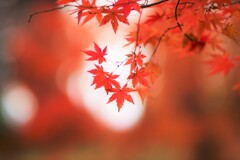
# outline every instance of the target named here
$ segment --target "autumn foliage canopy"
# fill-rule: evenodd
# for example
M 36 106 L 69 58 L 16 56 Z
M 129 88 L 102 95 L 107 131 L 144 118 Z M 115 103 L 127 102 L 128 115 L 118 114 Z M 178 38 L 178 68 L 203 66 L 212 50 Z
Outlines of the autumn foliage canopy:
M 119 112 L 125 101 L 135 103 L 130 93 L 138 92 L 143 101 L 151 85 L 161 72 L 160 65 L 156 57 L 159 46 L 164 43 L 169 47 L 173 48 L 179 53 L 179 57 L 182 58 L 201 54 L 205 48 L 210 48 L 210 51 L 204 52 L 209 58 L 206 62 L 210 69 L 210 75 L 221 73 L 225 76 L 233 69 L 240 66 L 240 55 L 232 55 L 223 42 L 221 37 L 227 37 L 239 46 L 239 39 L 240 34 L 237 29 L 240 18 L 240 6 L 237 1 L 225 0 L 157 0 L 153 2 L 146 0 L 118 0 L 110 2 L 107 0 L 105 5 L 97 5 L 97 0 L 58 0 L 56 3 L 60 6 L 43 12 L 48 12 L 60 9 L 71 7 L 70 14 L 77 15 L 77 24 L 82 25 L 88 22 L 96 19 L 100 26 L 111 24 L 114 33 L 117 33 L 120 23 L 130 25 L 129 16 L 132 12 L 138 13 L 138 20 L 134 29 L 130 31 L 127 35 L 123 35 L 127 42 L 123 46 L 133 45 L 132 50 L 125 54 L 125 59 L 114 62 L 106 58 L 108 54 L 112 54 L 110 50 L 105 46 L 99 46 L 97 42 L 93 42 L 93 49 L 82 51 L 88 56 L 87 61 L 94 63 L 94 68 L 88 71 L 92 75 L 93 79 L 92 85 L 94 85 L 95 89 L 104 88 L 109 97 L 107 103 L 116 102 Z M 115 73 L 119 67 L 129 67 L 129 72 L 123 83 L 122 76 Z M 151 53 L 145 53 L 144 48 L 149 45 L 153 48 Z M 109 69 L 104 65 L 109 61 L 113 62 L 113 67 Z M 240 82 L 236 82 L 235 89 L 240 89 Z M 153 11 L 147 15 L 143 12 L 146 9 Z M 29 21 L 31 20 L 32 16 L 42 12 L 38 12 L 31 15 Z M 143 21 L 142 15 L 146 17 Z M 145 55 L 150 55 L 148 59 Z

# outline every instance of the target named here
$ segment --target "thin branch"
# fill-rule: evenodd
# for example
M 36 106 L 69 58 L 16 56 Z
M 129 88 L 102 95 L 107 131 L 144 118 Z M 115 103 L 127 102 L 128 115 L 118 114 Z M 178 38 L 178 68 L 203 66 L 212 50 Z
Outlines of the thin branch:
M 171 30 L 179 27 L 179 25 L 176 26 L 167 28 L 163 33 L 158 39 L 157 45 L 156 46 L 152 54 L 150 60 L 156 52 L 159 46 L 161 41 L 162 41 L 162 39 L 166 34 L 167 32 Z M 180 26 L 182 26 L 181 24 Z
M 67 4 L 66 5 L 58 7 L 57 7 L 50 9 L 39 11 L 34 13 L 29 16 L 28 23 L 30 23 L 34 15 L 35 16 L 39 14 L 51 12 L 58 10 L 60 10 L 67 7 L 85 7 L 82 5 L 78 5 L 80 6 L 75 5 L 71 5 Z M 170 1 L 168 0 L 160 0 L 160 1 L 149 4 L 141 4 L 140 6 L 142 9 L 145 8 L 151 7 L 157 5 L 158 5 L 165 2 Z M 86 9 L 101 8 L 111 7 L 115 5 L 113 4 L 109 5 L 97 6 L 92 7 L 94 6 L 89 7 L 91 8 L 87 7 L 86 8 Z M 126 5 L 130 3 L 125 3 L 127 4 L 120 4 L 122 5 Z
M 180 4 L 184 6 L 181 8 L 179 8 L 180 10 L 181 11 L 187 7 L 187 4 L 190 4 L 192 6 L 195 4 L 192 2 L 181 2 L 180 1 L 179 6 Z
M 93 6 L 95 7 L 91 6 L 90 8 L 89 7 L 85 7 L 82 5 L 76 6 L 78 5 L 72 5 L 66 4 L 66 5 L 50 9 L 46 10 L 39 11 L 34 13 L 29 16 L 28 23 L 30 23 L 32 18 L 33 18 L 33 16 L 44 13 L 52 12 L 53 11 L 60 10 L 67 7 L 81 7 L 79 6 L 86 8 L 86 9 L 101 8 L 110 7 L 114 6 L 114 4 L 109 5 L 97 6 Z M 141 4 L 140 6 L 142 9 L 147 8 L 161 4 L 165 2 L 167 2 L 170 0 L 161 0 L 153 3 L 147 4 Z M 179 4 L 186 3 L 192 3 L 190 2 L 180 2 L 180 0 L 178 0 L 175 10 L 175 17 L 177 21 L 177 11 Z M 240 3 L 240 0 L 235 0 L 232 4 L 234 5 L 235 4 Z M 181 25 L 177 22 L 177 25 L 178 23 L 180 29 L 181 29 Z M 119 4 L 122 5 L 127 5 L 130 3 L 125 3 L 127 4 Z
M 134 49 L 133 53 L 132 51 L 134 58 L 134 66 L 135 64 L 134 72 L 136 69 L 137 65 L 136 56 L 136 52 L 138 46 L 139 46 L 138 42 L 139 44 L 139 40 L 140 28 L 140 24 L 142 15 L 143 9 L 141 9 L 140 14 L 138 19 L 137 28 L 136 37 L 136 41 Z
M 39 11 L 34 13 L 29 16 L 28 23 L 30 23 L 32 19 L 32 17 L 39 14 L 51 12 L 63 9 L 64 8 L 72 6 L 73 5 L 66 5 L 62 6 L 50 9 Z
M 184 37 L 193 42 L 196 42 L 197 40 L 192 38 L 191 36 L 185 33 L 184 36 Z
M 235 4 L 240 3 L 240 0 L 233 0 L 233 2 L 231 3 Z
M 144 4 L 139 6 L 142 8 L 147 8 L 157 5 L 161 4 L 170 0 L 162 0 L 160 1 L 149 4 L 145 4 L 147 5 Z
M 178 21 L 178 14 L 177 16 L 178 12 L 177 14 L 179 4 L 180 2 L 180 0 L 178 0 L 176 5 L 175 8 L 175 18 L 178 26 L 181 31 L 182 31 L 182 29 L 180 23 Z
M 138 45 L 139 41 L 140 27 L 140 23 L 142 15 L 143 10 L 141 10 L 140 13 L 137 24 L 137 28 L 136 37 L 136 42 L 134 52 L 135 54 L 136 50 L 136 49 L 139 44 Z

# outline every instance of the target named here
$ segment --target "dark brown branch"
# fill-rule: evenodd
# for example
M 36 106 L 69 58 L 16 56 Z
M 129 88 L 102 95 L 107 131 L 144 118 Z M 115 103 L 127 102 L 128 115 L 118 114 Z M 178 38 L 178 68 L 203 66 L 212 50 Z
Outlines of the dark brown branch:
M 233 2 L 231 3 L 235 4 L 240 3 L 240 0 L 233 0 Z
M 78 7 L 80 6 L 66 4 L 66 5 L 50 9 L 46 10 L 39 11 L 34 13 L 29 16 L 28 23 L 30 23 L 33 16 L 44 13 L 52 12 L 53 11 L 60 10 L 67 7 Z M 140 6 L 142 9 L 147 8 L 161 4 L 170 0 L 161 0 L 150 4 L 141 4 Z M 186 3 L 192 3 L 190 2 L 180 2 L 180 0 L 178 0 L 175 10 L 175 17 L 177 20 L 177 11 L 179 4 Z M 95 7 L 91 6 L 91 8 L 95 8 L 110 7 L 114 5 L 108 5 L 106 6 L 97 6 Z M 234 0 L 232 4 L 234 5 L 235 4 L 240 3 L 240 0 Z M 180 29 L 181 29 L 181 25 L 178 23 Z M 90 9 L 88 8 L 86 7 L 86 9 Z M 126 5 L 128 4 L 127 2 Z M 125 4 L 120 4 L 123 5 Z
M 175 8 L 175 18 L 178 26 L 181 31 L 182 31 L 182 29 L 180 23 L 178 21 L 178 15 L 177 11 L 178 13 L 178 8 L 180 1 L 181 0 L 178 0 L 176 5 Z
M 180 10 L 181 11 L 186 8 L 188 4 L 192 6 L 195 4 L 192 2 L 180 2 L 179 4 L 180 6 L 180 4 L 184 6 L 181 8 L 179 8 Z
M 39 11 L 34 13 L 29 16 L 28 23 L 30 23 L 33 17 L 33 16 L 44 13 L 52 12 L 58 10 L 60 10 L 67 7 L 78 7 L 80 6 L 66 4 L 66 5 L 50 9 Z M 149 4 L 143 4 L 139 6 L 143 9 L 144 8 L 148 8 L 153 6 L 158 5 L 165 2 L 170 1 L 168 0 L 160 0 L 160 1 Z M 114 5 L 108 5 L 106 6 L 97 6 L 95 7 L 91 6 L 91 8 L 97 8 L 110 7 Z M 86 7 L 86 9 L 90 9 L 88 8 Z M 128 4 L 127 2 L 126 5 Z M 120 4 L 123 5 L 125 4 Z
M 195 41 L 196 43 L 197 40 L 192 38 L 191 36 L 185 33 L 184 36 L 184 37 L 193 42 Z
M 147 8 L 157 5 L 161 4 L 170 0 L 163 0 L 149 4 L 145 5 L 140 5 L 141 8 Z
M 60 10 L 64 8 L 72 6 L 73 5 L 65 5 L 63 6 L 62 6 L 50 9 L 39 11 L 34 13 L 29 16 L 28 23 L 30 23 L 32 19 L 33 16 L 44 13 L 52 12 L 58 10 Z

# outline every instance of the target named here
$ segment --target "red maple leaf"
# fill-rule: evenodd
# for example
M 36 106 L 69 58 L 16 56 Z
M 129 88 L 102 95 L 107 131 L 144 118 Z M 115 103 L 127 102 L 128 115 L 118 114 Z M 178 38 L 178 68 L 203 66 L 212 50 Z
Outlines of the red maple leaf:
M 102 66 L 95 65 L 95 67 L 97 68 L 87 71 L 95 76 L 92 77 L 94 77 L 93 81 L 91 85 L 92 85 L 96 84 L 95 89 L 97 89 L 104 86 L 107 79 L 106 75 L 106 71 L 105 73 Z
M 137 67 L 136 72 L 132 72 L 128 77 L 128 79 L 132 79 L 133 88 L 134 87 L 139 83 L 145 86 L 149 87 L 148 83 L 146 79 L 147 76 L 149 76 L 149 73 L 144 69 L 146 68 L 142 68 L 138 70 L 138 69 Z
M 214 75 L 220 72 L 224 72 L 222 73 L 226 76 L 233 67 L 235 67 L 235 63 L 234 63 L 229 59 L 229 55 L 226 53 L 222 54 L 224 55 L 213 55 L 213 59 L 208 61 L 207 60 L 207 64 L 209 64 L 212 69 L 211 73 L 210 74 L 210 75 Z
M 93 0 L 92 2 L 88 0 L 82 0 L 82 5 L 79 5 L 77 8 L 72 14 L 77 12 L 77 14 L 78 24 L 79 24 L 81 19 L 83 18 L 81 17 L 85 17 L 84 21 L 83 21 L 82 25 L 86 23 L 92 19 L 92 18 L 96 17 L 96 18 L 99 22 L 99 24 L 102 18 L 101 10 L 99 9 L 98 8 L 95 3 L 96 3 L 96 0 Z
M 129 93 L 133 91 L 131 88 L 127 88 L 127 84 L 126 84 L 122 87 L 124 88 L 120 88 L 120 87 L 115 89 L 113 92 L 114 92 L 107 103 L 109 103 L 115 100 L 117 102 L 118 112 L 119 112 L 123 105 L 125 100 L 126 100 L 134 104 L 134 102 L 130 94 Z
M 101 11 L 100 11 L 96 9 L 94 9 L 96 10 L 92 9 L 88 11 L 87 11 L 82 14 L 82 17 L 86 16 L 85 17 L 81 25 L 83 25 L 91 20 L 95 17 L 96 17 L 96 20 L 100 23 L 102 19 L 102 16 Z M 89 12 L 93 12 L 95 14 L 89 14 Z
M 137 2 L 141 0 L 119 0 L 115 3 L 114 8 L 114 9 L 118 9 L 121 8 L 124 12 L 124 16 L 127 17 L 130 13 L 132 10 L 136 10 L 136 11 L 140 12 L 141 8 L 139 4 Z
M 114 75 L 111 73 L 112 74 L 107 74 L 107 77 L 104 87 L 108 95 L 108 91 L 109 92 L 113 91 L 113 87 L 118 88 L 120 88 L 120 86 L 119 82 L 115 81 L 117 80 L 115 79 L 119 77 L 119 75 Z
M 112 27 L 115 33 L 116 33 L 116 32 L 118 28 L 118 21 L 120 21 L 121 22 L 129 25 L 129 23 L 126 16 L 124 14 L 124 10 L 122 9 L 117 10 L 115 9 L 109 9 L 106 11 L 106 15 L 102 18 L 101 24 L 100 22 L 100 26 L 107 24 L 109 22 L 111 22 Z
M 107 49 L 107 46 L 102 50 L 95 42 L 94 45 L 95 51 L 90 50 L 88 51 L 82 51 L 85 53 L 89 56 L 91 57 L 86 60 L 91 61 L 98 60 L 98 62 L 100 65 L 103 61 L 106 62 L 106 59 L 103 57 L 108 54 L 106 53 Z
M 66 4 L 72 2 L 76 2 L 76 0 L 58 0 L 56 3 L 60 5 L 62 4 Z
M 92 77 L 94 77 L 93 81 L 91 85 L 92 85 L 96 84 L 95 89 L 101 88 L 99 87 L 104 87 L 107 93 L 112 91 L 114 87 L 117 88 L 121 87 L 120 86 L 119 82 L 115 81 L 117 80 L 115 79 L 119 77 L 119 75 L 115 75 L 112 73 L 105 72 L 102 66 L 95 65 L 96 68 L 89 71 L 87 71 L 95 76 Z

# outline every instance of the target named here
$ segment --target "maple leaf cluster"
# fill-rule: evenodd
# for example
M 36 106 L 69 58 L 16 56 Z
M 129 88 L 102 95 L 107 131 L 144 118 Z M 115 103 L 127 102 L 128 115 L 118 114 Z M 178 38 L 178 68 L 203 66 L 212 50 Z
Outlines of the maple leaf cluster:
M 82 18 L 84 17 L 82 24 L 86 23 L 95 17 L 99 23 L 100 26 L 104 25 L 108 23 L 111 23 L 113 29 L 116 34 L 117 30 L 120 22 L 127 24 L 129 24 L 128 19 L 127 19 L 131 11 L 134 10 L 140 12 L 140 6 L 137 2 L 140 0 L 119 0 L 113 3 L 112 5 L 96 6 L 96 0 L 91 0 L 93 1 L 87 0 L 82 0 L 80 5 L 77 5 L 75 10 L 71 13 L 77 13 L 78 24 L 79 23 L 80 23 Z M 58 3 L 56 4 L 66 4 L 72 2 L 78 2 L 75 0 L 60 0 L 56 2 Z
M 210 75 L 214 75 L 218 73 L 222 73 L 226 76 L 232 69 L 238 67 L 240 63 L 239 55 L 232 55 L 220 40 L 222 36 L 226 36 L 237 44 L 239 43 L 239 38 L 240 34 L 237 29 L 239 24 L 240 10 L 239 2 L 228 0 L 158 0 L 154 2 L 150 2 L 146 0 L 118 0 L 102 6 L 97 6 L 97 0 L 58 0 L 56 4 L 65 5 L 59 9 L 70 6 L 75 8 L 71 14 L 77 13 L 77 19 L 78 23 L 84 24 L 91 20 L 95 17 L 100 26 L 110 23 L 115 34 L 118 30 L 119 22 L 129 25 L 128 17 L 132 11 L 137 11 L 139 14 L 138 22 L 135 29 L 129 32 L 125 38 L 127 42 L 125 45 L 134 45 L 133 50 L 126 54 L 126 58 L 124 61 L 115 63 L 116 67 L 129 66 L 129 74 L 124 85 L 120 85 L 118 80 L 120 76 L 106 70 L 102 65 L 107 62 L 106 58 L 107 54 L 107 46 L 103 49 L 94 42 L 94 50 L 83 51 L 90 57 L 86 60 L 95 62 L 95 68 L 89 71 L 93 77 L 92 85 L 95 85 L 95 89 L 104 88 L 107 94 L 111 94 L 108 103 L 116 101 L 119 112 L 125 101 L 134 102 L 130 92 L 138 92 L 143 101 L 149 88 L 161 72 L 156 56 L 159 45 L 163 43 L 167 44 L 167 46 L 176 50 L 181 58 L 205 53 L 211 59 L 206 62 L 210 67 L 211 71 Z M 154 48 L 152 53 L 148 53 L 150 59 L 146 61 L 146 55 L 142 49 L 148 45 L 150 45 Z M 142 22 L 143 9 L 150 8 L 153 12 L 147 16 L 146 20 Z M 211 53 L 203 52 L 207 47 L 212 49 Z M 240 89 L 239 81 L 234 89 Z
M 127 81 L 122 87 L 117 80 L 117 78 L 121 75 L 118 75 L 114 74 L 114 70 L 113 72 L 109 72 L 104 69 L 102 63 L 106 62 L 106 60 L 105 56 L 107 56 L 107 46 L 102 49 L 97 45 L 99 44 L 94 43 L 94 47 L 95 51 L 90 50 L 86 51 L 82 51 L 90 57 L 86 60 L 89 61 L 96 61 L 95 68 L 91 70 L 87 71 L 93 75 L 93 80 L 92 85 L 95 85 L 95 89 L 97 89 L 103 87 L 108 95 L 110 91 L 111 95 L 112 94 L 107 103 L 109 103 L 113 101 L 116 101 L 118 108 L 119 112 L 122 107 L 124 103 L 125 100 L 130 102 L 134 104 L 134 102 L 130 93 L 136 90 L 136 86 L 141 85 L 148 87 L 149 87 L 147 80 L 145 79 L 149 74 L 145 69 L 143 66 L 143 60 L 141 60 L 147 56 L 143 55 L 140 51 L 137 55 L 135 54 L 127 54 L 127 61 L 123 64 L 126 65 L 130 65 L 131 71 L 130 75 L 128 76 Z M 132 86 L 135 88 L 129 88 L 128 85 L 128 80 L 132 80 Z M 117 64 L 115 65 L 119 65 L 118 67 L 121 65 Z

